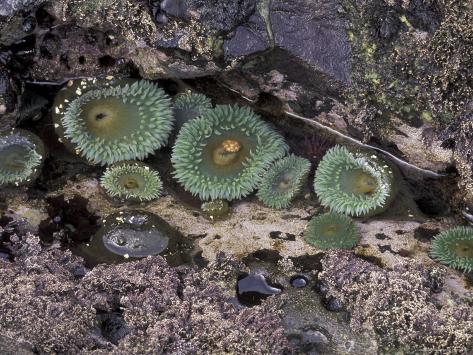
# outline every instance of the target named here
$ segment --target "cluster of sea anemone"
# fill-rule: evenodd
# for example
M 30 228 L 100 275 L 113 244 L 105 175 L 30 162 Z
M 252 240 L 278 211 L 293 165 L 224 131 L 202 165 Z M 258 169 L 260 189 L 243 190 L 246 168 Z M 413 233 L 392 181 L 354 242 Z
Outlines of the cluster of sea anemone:
M 309 173 L 311 165 L 307 159 L 291 155 L 276 162 L 268 171 L 258 189 L 257 196 L 266 206 L 273 208 L 286 208 L 290 206 L 293 199 L 300 191 Z
M 385 162 L 375 155 L 364 152 L 351 152 L 345 147 L 337 145 L 327 151 L 318 165 L 314 180 L 314 189 L 322 205 L 328 207 L 332 212 L 314 217 L 309 223 L 304 234 L 306 241 L 320 249 L 328 249 L 332 248 L 349 249 L 356 245 L 359 238 L 359 234 L 355 224 L 348 216 L 371 216 L 383 212 L 389 205 L 395 195 L 394 174 L 392 168 Z
M 40 171 L 41 165 L 44 160 L 45 154 L 44 146 L 40 138 L 28 131 L 20 129 L 15 129 L 0 135 L 0 186 L 5 185 L 15 185 L 17 186 L 30 183 L 37 177 Z
M 156 150 L 165 145 L 173 127 L 173 114 L 169 96 L 163 90 L 152 83 L 144 80 L 115 80 L 81 79 L 70 83 L 57 94 L 54 105 L 54 112 L 57 131 L 63 142 L 69 147 L 92 163 L 103 165 L 125 160 L 143 159 Z
M 133 161 L 124 161 L 113 165 L 107 168 L 100 181 L 101 185 L 108 195 L 119 200 L 136 201 L 142 202 L 152 200 L 159 197 L 162 191 L 162 182 L 158 172 L 154 170 L 144 163 Z
M 345 215 L 332 212 L 313 217 L 307 226 L 304 235 L 305 240 L 309 243 L 320 249 L 350 249 L 356 245 L 360 237 L 358 229 L 352 219 Z
M 283 137 L 249 108 L 229 105 L 212 106 L 210 99 L 201 94 L 189 92 L 177 95 L 173 101 L 163 90 L 150 81 L 108 77 L 101 79 L 82 79 L 71 81 L 56 96 L 53 108 L 55 127 L 61 141 L 72 151 L 93 164 L 108 165 L 100 181 L 103 191 L 112 198 L 121 201 L 145 202 L 161 196 L 163 184 L 157 171 L 140 161 L 168 143 L 174 126 L 176 135 L 171 158 L 174 177 L 185 189 L 202 200 L 202 212 L 212 220 L 223 218 L 229 211 L 228 201 L 242 198 L 257 190 L 257 196 L 264 205 L 273 208 L 288 208 L 304 186 L 312 164 L 305 158 L 287 154 L 289 149 Z M 363 151 L 351 151 L 342 146 L 335 146 L 327 151 L 318 165 L 314 180 L 314 189 L 322 205 L 329 208 L 331 212 L 313 217 L 307 226 L 304 237 L 307 242 L 320 249 L 350 249 L 356 245 L 360 237 L 356 224 L 349 216 L 370 216 L 383 212 L 394 198 L 396 189 L 393 167 L 374 154 Z M 14 130 L 0 136 L 0 185 L 27 183 L 37 176 L 45 155 L 44 148 L 39 138 L 23 130 Z M 437 236 L 432 244 L 431 258 L 450 266 L 468 272 L 473 271 L 473 228 L 458 227 Z M 117 232 L 113 244 L 104 241 L 106 248 L 121 248 L 123 236 Z M 156 249 L 165 248 L 165 243 Z
M 465 227 L 456 227 L 443 232 L 436 236 L 432 243 L 431 250 L 431 254 L 432 258 L 448 266 L 468 272 L 473 272 L 473 228 Z
M 203 114 L 207 110 L 212 108 L 211 100 L 206 96 L 202 94 L 190 92 L 178 94 L 174 100 L 173 111 L 174 113 L 176 130 L 179 131 L 183 124 Z
M 383 211 L 393 199 L 395 194 L 394 175 L 388 164 L 375 155 L 362 152 L 351 152 L 344 146 L 335 146 L 325 154 L 317 169 L 314 182 L 314 189 L 319 198 L 322 205 L 329 207 L 333 211 L 354 216 L 365 216 L 378 214 Z
M 261 181 L 261 177 L 266 170 L 274 161 L 283 157 L 288 149 L 283 137 L 248 108 L 228 105 L 220 105 L 185 123 L 180 131 L 173 148 L 172 161 L 175 170 L 174 176 L 183 185 L 185 189 L 203 200 L 214 199 L 234 200 L 246 196 L 256 189 Z

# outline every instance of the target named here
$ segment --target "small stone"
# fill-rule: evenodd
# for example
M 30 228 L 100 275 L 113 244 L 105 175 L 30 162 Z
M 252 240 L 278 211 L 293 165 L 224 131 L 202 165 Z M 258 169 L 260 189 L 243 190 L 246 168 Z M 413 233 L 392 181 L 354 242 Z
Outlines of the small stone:
M 258 305 L 262 302 L 262 300 L 272 295 L 278 294 L 282 292 L 282 290 L 273 286 L 269 285 L 264 275 L 260 274 L 250 274 L 239 278 L 237 285 L 237 297 L 240 303 L 244 305 L 249 307 L 253 306 Z
M 301 275 L 296 275 L 291 278 L 290 284 L 295 288 L 302 288 L 306 286 L 308 282 L 307 278 Z
M 330 296 L 324 301 L 324 305 L 327 310 L 334 312 L 340 312 L 342 309 L 343 311 L 343 306 L 341 302 L 337 299 L 332 296 Z
M 303 338 L 302 338 L 304 343 L 315 344 L 328 344 L 329 342 L 328 338 L 321 332 L 320 331 L 308 330 L 303 333 Z
M 314 290 L 324 296 L 328 293 L 329 289 L 329 288 L 328 284 L 325 281 L 317 280 L 314 286 Z

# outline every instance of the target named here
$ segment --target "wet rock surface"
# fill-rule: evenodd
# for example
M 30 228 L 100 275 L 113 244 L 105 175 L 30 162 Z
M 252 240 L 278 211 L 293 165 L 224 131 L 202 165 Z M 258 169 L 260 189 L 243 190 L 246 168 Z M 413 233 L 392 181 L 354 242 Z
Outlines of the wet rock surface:
M 275 303 L 266 302 L 250 309 L 238 310 L 228 302 L 228 297 L 218 283 L 235 279 L 239 264 L 221 257 L 213 272 L 209 270 L 198 272 L 189 268 L 171 269 L 161 257 L 150 257 L 137 262 L 113 266 L 99 266 L 78 278 L 75 271 L 83 266 L 81 261 L 67 252 L 52 248 L 42 250 L 37 237 L 28 234 L 12 246 L 17 259 L 15 263 L 0 261 L 2 268 L 1 279 L 0 326 L 4 335 L 13 337 L 16 341 L 32 343 L 39 352 L 124 353 L 138 354 L 156 352 L 191 354 L 197 352 L 211 353 L 215 351 L 250 352 L 281 354 L 290 349 L 283 332 Z
M 469 3 L 447 0 L 434 1 L 350 0 L 335 1 L 237 0 L 80 1 L 4 0 L 0 6 L 0 132 L 18 126 L 36 131 L 44 139 L 51 153 L 36 184 L 27 189 L 0 188 L 0 354 L 16 347 L 18 352 L 152 353 L 158 351 L 183 354 L 222 352 L 253 353 L 343 353 L 361 354 L 395 350 L 410 352 L 435 351 L 469 352 L 473 346 L 471 276 L 435 264 L 429 256 L 431 239 L 440 231 L 473 221 L 472 73 L 472 8 Z M 303 234 L 308 219 L 323 212 L 309 184 L 290 210 L 270 210 L 251 198 L 229 204 L 226 219 L 206 218 L 200 202 L 178 190 L 170 177 L 169 151 L 159 152 L 147 162 L 165 176 L 165 196 L 139 208 L 158 215 L 175 229 L 195 254 L 171 267 L 159 255 L 118 265 L 102 265 L 91 269 L 65 248 L 78 244 L 84 246 L 99 228 L 100 220 L 130 206 L 115 206 L 102 195 L 97 179 L 102 171 L 67 153 L 52 132 L 51 102 L 56 91 L 71 78 L 109 75 L 128 76 L 156 80 L 172 95 L 189 88 L 208 95 L 214 103 L 249 105 L 284 133 L 292 152 L 310 159 L 315 167 L 326 150 L 336 143 L 366 142 L 408 162 L 399 164 L 403 184 L 401 194 L 388 211 L 374 220 L 356 219 L 363 238 L 352 252 L 321 252 L 304 243 Z M 249 307 L 239 300 L 234 286 L 241 275 L 263 275 L 263 297 Z M 245 265 L 219 256 L 221 251 L 244 261 Z M 294 112 L 308 119 L 290 117 L 284 112 Z M 200 270 L 181 265 L 191 260 Z
M 437 351 L 441 350 L 462 352 L 472 347 L 473 337 L 471 326 L 473 320 L 470 306 L 464 305 L 444 294 L 449 300 L 444 304 L 436 295 L 445 280 L 445 274 L 439 269 L 431 268 L 427 269 L 417 262 L 405 262 L 397 264 L 392 270 L 383 270 L 346 252 L 330 252 L 322 261 L 324 270 L 319 277 L 329 285 L 329 294 L 335 296 L 347 307 L 351 314 L 350 321 L 353 328 L 360 329 L 365 326 L 370 326 L 378 335 L 381 346 L 388 348 L 404 349 L 408 351 Z M 428 337 L 423 337 L 424 332 L 429 333 Z M 438 307 L 442 303 L 444 307 Z

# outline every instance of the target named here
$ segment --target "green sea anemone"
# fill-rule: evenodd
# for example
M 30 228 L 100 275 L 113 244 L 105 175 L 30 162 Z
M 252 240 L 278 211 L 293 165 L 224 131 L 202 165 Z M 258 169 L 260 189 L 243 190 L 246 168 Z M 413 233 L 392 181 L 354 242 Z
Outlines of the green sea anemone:
M 262 175 L 274 160 L 279 159 L 285 155 L 288 148 L 282 137 L 248 108 L 235 106 L 221 105 L 184 124 L 176 140 L 172 156 L 175 177 L 184 187 L 188 191 L 204 200 L 211 199 L 220 199 L 231 200 L 243 197 L 250 193 L 259 185 Z
M 437 261 L 450 267 L 462 270 L 466 272 L 473 272 L 473 228 L 463 227 L 457 227 L 443 232 L 436 236 L 432 243 L 430 255 Z
M 393 181 L 394 177 L 393 170 L 382 160 L 375 155 L 369 155 L 365 153 L 352 153 L 347 148 L 340 146 L 335 146 L 328 151 L 320 163 L 316 171 L 314 185 L 315 191 L 323 205 L 336 212 L 357 216 L 373 215 L 382 212 L 392 200 L 395 194 Z
M 331 212 L 314 217 L 310 220 L 304 233 L 305 240 L 310 244 L 320 249 L 351 249 L 358 243 L 360 236 L 358 229 L 352 219 L 345 215 Z
M 290 206 L 291 202 L 300 191 L 309 173 L 311 165 L 307 159 L 292 155 L 282 159 L 271 166 L 267 173 L 265 174 L 257 194 L 258 198 L 267 206 L 273 208 L 286 208 Z
M 201 115 L 207 110 L 212 108 L 211 100 L 206 96 L 202 94 L 189 92 L 177 95 L 174 102 L 174 109 L 175 125 L 178 131 L 184 123 Z
M 173 115 L 169 97 L 164 91 L 148 81 L 119 80 L 107 82 L 106 80 L 94 81 L 96 79 L 83 79 L 71 84 L 57 95 L 53 109 L 56 119 L 56 127 L 59 135 L 63 138 L 65 144 L 94 164 L 109 164 L 119 161 L 134 159 L 143 159 L 166 143 L 173 126 Z
M 145 164 L 138 162 L 120 162 L 108 167 L 100 181 L 101 185 L 109 196 L 120 200 L 139 201 L 148 201 L 160 197 L 162 190 L 162 182 L 158 173 Z
M 5 185 L 12 184 L 17 186 L 29 183 L 35 179 L 39 174 L 41 166 L 45 156 L 44 146 L 40 138 L 30 132 L 19 129 L 14 129 L 0 135 L 0 186 Z

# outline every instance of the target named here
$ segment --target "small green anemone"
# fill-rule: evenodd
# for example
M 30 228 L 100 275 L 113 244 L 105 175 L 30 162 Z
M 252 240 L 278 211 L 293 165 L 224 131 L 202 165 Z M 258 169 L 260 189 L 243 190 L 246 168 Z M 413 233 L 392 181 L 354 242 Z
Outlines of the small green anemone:
M 61 138 L 65 140 L 64 144 L 94 164 L 109 164 L 119 161 L 134 159 L 143 159 L 166 143 L 173 126 L 173 114 L 169 97 L 164 91 L 148 81 L 121 80 L 108 82 L 103 80 L 97 81 L 85 79 L 71 83 L 59 93 L 54 105 L 54 113 L 56 120 L 56 129 Z
M 139 201 L 147 201 L 160 197 L 162 190 L 162 182 L 158 173 L 145 164 L 138 162 L 121 162 L 107 168 L 100 181 L 101 185 L 109 196 L 120 200 Z
M 450 267 L 462 270 L 466 272 L 473 272 L 473 228 L 463 227 L 457 227 L 443 232 L 436 236 L 432 243 L 430 255 L 437 261 Z
M 200 116 L 184 124 L 180 131 L 173 149 L 172 162 L 175 170 L 173 175 L 184 187 L 188 191 L 204 200 L 213 199 L 220 199 L 231 200 L 240 198 L 249 194 L 259 185 L 262 175 L 272 162 L 283 157 L 286 153 L 288 148 L 282 136 L 272 129 L 270 125 L 261 120 L 249 108 L 234 106 L 223 105 L 207 111 Z
M 345 215 L 331 212 L 314 217 L 310 220 L 304 233 L 305 240 L 310 244 L 320 249 L 352 249 L 358 242 L 360 237 L 358 229 L 352 219 Z
M 286 208 L 290 206 L 291 202 L 300 191 L 302 186 L 306 180 L 311 164 L 307 159 L 291 155 L 275 163 L 264 176 L 257 194 L 258 198 L 267 206 L 273 208 Z
M 316 171 L 314 183 L 314 189 L 319 198 L 321 203 L 336 212 L 357 216 L 373 215 L 382 212 L 389 204 L 395 195 L 394 186 L 394 175 L 392 169 L 383 161 L 375 155 L 368 155 L 364 153 L 352 153 L 347 148 L 340 146 L 335 146 L 328 151 L 320 163 Z
M 178 131 L 184 123 L 201 115 L 207 110 L 212 108 L 211 100 L 206 96 L 202 94 L 195 93 L 189 92 L 177 95 L 174 102 L 174 107 L 175 125 Z
M 17 186 L 31 182 L 39 175 L 41 165 L 44 159 L 45 153 L 44 146 L 40 138 L 30 132 L 19 129 L 14 129 L 6 133 L 0 135 L 0 185 L 13 184 Z

